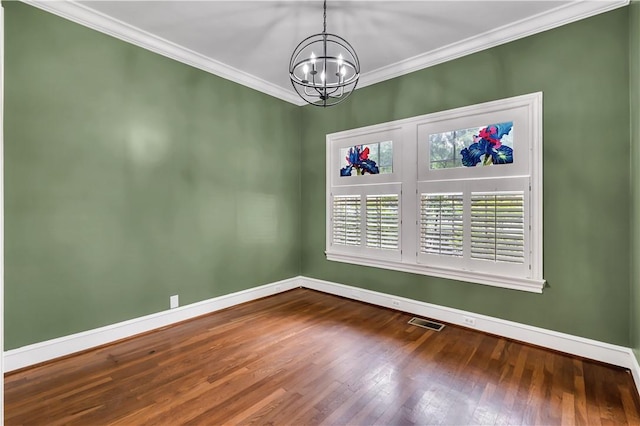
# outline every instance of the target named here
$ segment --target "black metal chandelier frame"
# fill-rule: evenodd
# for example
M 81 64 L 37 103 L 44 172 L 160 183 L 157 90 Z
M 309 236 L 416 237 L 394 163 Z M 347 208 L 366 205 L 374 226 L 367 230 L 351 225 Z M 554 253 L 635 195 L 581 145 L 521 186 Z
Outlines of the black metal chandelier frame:
M 295 90 L 304 101 L 312 105 L 324 107 L 336 105 L 344 101 L 356 88 L 360 74 L 360 65 L 358 57 L 352 46 L 343 38 L 335 34 L 326 32 L 326 0 L 324 0 L 323 9 L 323 32 L 309 36 L 299 43 L 292 54 L 289 67 L 290 79 Z M 319 55 L 315 56 L 312 46 L 319 46 Z M 330 51 L 338 52 L 338 56 Z

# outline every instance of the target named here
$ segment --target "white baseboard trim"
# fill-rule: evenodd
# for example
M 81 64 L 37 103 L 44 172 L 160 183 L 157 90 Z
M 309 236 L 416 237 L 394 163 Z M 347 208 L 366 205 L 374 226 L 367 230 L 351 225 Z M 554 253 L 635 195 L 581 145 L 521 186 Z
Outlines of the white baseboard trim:
M 4 353 L 4 373 L 33 365 L 120 340 L 182 321 L 257 299 L 292 289 L 301 286 L 299 277 L 292 278 L 233 293 L 172 309 L 90 330 L 41 342 L 10 350 Z
M 640 366 L 632 349 L 581 337 L 465 311 L 328 281 L 300 276 L 280 281 L 134 319 L 10 350 L 4 353 L 5 372 L 9 372 L 126 338 L 253 300 L 290 290 L 297 287 L 303 287 L 409 313 L 466 327 L 462 317 L 471 317 L 475 319 L 474 329 L 523 342 L 607 363 L 629 369 L 640 394 Z
M 633 373 L 636 385 L 640 384 L 640 368 L 632 350 L 629 348 L 567 334 L 475 313 L 419 301 L 346 285 L 312 278 L 301 277 L 301 286 L 307 288 L 406 312 L 420 316 L 468 327 L 463 321 L 463 317 L 471 317 L 475 319 L 476 326 L 470 328 L 527 343 L 630 369 Z
M 633 350 L 629 348 L 630 352 L 630 355 L 632 367 L 630 367 L 630 370 L 637 390 L 640 395 L 640 366 Z

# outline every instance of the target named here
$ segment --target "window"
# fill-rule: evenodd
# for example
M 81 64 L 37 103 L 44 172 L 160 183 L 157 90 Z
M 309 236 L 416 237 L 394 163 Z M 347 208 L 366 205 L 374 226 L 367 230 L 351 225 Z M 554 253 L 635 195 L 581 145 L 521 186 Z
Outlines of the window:
M 524 191 L 514 192 L 471 193 L 470 234 L 470 258 L 475 259 L 482 259 L 497 262 L 504 262 L 521 264 L 525 263 L 524 248 Z
M 360 246 L 361 238 L 360 224 L 361 220 L 360 205 L 361 201 L 359 196 L 350 196 L 336 196 L 333 200 L 333 243 L 337 245 L 352 246 Z
M 444 193 L 421 194 L 420 207 L 420 253 L 445 256 L 462 257 L 463 253 L 463 238 L 464 232 L 463 211 L 463 193 L 448 194 Z
M 535 292 L 542 292 L 542 147 L 541 134 L 542 93 L 531 94 L 338 133 L 327 136 L 327 258 L 331 260 L 404 271 Z
M 358 175 L 362 175 L 366 173 L 375 174 L 385 174 L 393 172 L 393 164 L 392 160 L 393 146 L 393 141 L 385 141 L 342 148 L 341 152 L 342 166 L 340 170 L 343 177 L 352 176 L 354 172 Z
M 397 194 L 366 196 L 366 241 L 367 247 L 372 247 L 382 249 L 397 250 L 399 246 L 399 198 Z
M 429 140 L 430 160 L 429 165 L 430 169 L 452 168 L 478 165 L 479 161 L 473 162 L 471 153 L 476 152 L 482 158 L 482 151 L 478 145 L 477 139 L 483 139 L 491 145 L 500 144 L 496 149 L 496 155 L 490 154 L 481 160 L 483 165 L 492 164 L 508 164 L 513 162 L 513 139 L 514 131 L 512 122 L 506 122 L 486 126 L 448 131 L 429 135 Z

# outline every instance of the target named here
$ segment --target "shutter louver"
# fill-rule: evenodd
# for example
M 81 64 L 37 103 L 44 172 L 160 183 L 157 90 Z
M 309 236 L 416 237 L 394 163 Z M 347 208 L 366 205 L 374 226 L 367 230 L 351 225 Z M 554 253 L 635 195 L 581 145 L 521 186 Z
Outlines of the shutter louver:
M 463 234 L 464 230 L 463 217 L 463 193 L 454 193 L 452 194 L 422 194 L 420 204 L 420 249 L 422 253 L 459 257 L 463 256 Z
M 333 199 L 333 215 L 332 240 L 333 244 L 351 246 L 359 246 L 361 241 L 361 208 L 360 195 L 354 196 L 335 196 Z
M 397 194 L 390 195 L 366 196 L 366 243 L 367 247 L 386 249 L 398 249 L 399 245 L 399 198 Z
M 475 259 L 482 259 L 491 261 L 524 264 L 524 192 L 481 193 L 472 193 L 471 198 L 471 257 Z

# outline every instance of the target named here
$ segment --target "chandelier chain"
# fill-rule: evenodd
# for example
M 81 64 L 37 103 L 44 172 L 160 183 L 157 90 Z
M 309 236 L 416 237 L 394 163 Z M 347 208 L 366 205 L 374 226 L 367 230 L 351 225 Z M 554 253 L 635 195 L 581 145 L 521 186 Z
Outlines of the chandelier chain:
M 324 10 L 323 17 L 323 33 L 326 33 L 326 0 L 324 0 L 323 9 Z

